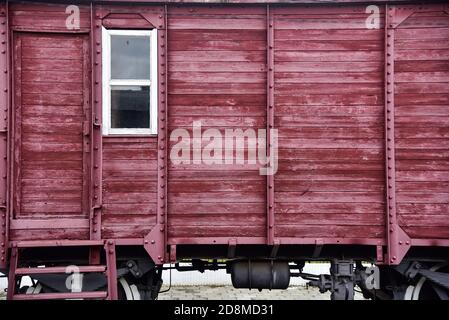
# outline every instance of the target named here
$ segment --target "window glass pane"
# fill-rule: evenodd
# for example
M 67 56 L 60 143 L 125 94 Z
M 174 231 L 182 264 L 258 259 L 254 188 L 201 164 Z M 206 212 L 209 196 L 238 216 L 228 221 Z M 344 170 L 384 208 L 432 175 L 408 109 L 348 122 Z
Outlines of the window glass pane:
M 111 128 L 150 128 L 150 86 L 111 86 Z
M 111 35 L 111 79 L 145 79 L 150 80 L 150 37 L 145 36 L 144 36 Z

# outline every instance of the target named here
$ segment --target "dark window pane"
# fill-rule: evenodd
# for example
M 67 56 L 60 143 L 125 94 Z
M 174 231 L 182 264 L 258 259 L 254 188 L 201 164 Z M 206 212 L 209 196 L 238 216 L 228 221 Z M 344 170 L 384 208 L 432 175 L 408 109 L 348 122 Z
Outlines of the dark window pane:
M 147 86 L 111 86 L 111 128 L 150 128 L 150 88 Z
M 146 36 L 133 36 L 111 35 L 111 79 L 145 79 L 150 80 L 150 38 Z

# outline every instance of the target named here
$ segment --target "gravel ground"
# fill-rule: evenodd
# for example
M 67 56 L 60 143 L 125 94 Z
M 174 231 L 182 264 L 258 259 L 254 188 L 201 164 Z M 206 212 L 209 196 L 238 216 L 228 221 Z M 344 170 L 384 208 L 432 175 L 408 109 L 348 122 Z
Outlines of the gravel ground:
M 236 289 L 231 286 L 178 286 L 176 287 L 172 287 L 169 292 L 159 294 L 159 300 L 241 300 L 329 300 L 329 294 L 320 294 L 316 288 L 308 288 L 305 286 L 295 286 L 285 290 L 262 290 L 260 293 L 258 290 Z
M 317 288 L 302 286 L 292 286 L 285 290 L 262 290 L 260 293 L 258 290 L 236 289 L 231 286 L 176 286 L 178 287 L 173 287 L 167 292 L 159 294 L 159 300 L 223 300 L 227 299 L 232 300 L 330 300 L 330 293 L 321 294 Z M 364 300 L 363 296 L 359 293 L 356 293 L 355 300 Z

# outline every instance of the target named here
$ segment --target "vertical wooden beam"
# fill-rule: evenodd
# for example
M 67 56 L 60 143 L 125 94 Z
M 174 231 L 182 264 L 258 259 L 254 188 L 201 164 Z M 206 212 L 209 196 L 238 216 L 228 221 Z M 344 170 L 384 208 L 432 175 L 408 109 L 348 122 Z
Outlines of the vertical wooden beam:
M 9 96 L 10 92 L 9 87 L 9 34 L 8 11 L 8 1 L 0 6 L 0 71 L 0 153 L 1 157 L 0 162 L 0 268 L 6 268 L 7 262 L 7 255 L 8 251 L 7 236 L 9 223 L 8 218 L 8 207 L 7 203 L 8 193 L 8 139 L 9 103 Z
M 90 240 L 97 240 L 101 239 L 101 220 L 102 198 L 102 100 L 102 71 L 101 67 L 102 55 L 102 43 L 101 39 L 102 33 L 102 16 L 99 9 L 91 3 L 91 67 L 92 71 L 91 90 L 91 117 L 90 121 L 91 143 L 91 153 L 90 164 L 91 168 L 90 185 Z M 91 251 L 90 259 L 92 263 L 99 262 L 100 251 L 96 249 Z
M 107 271 L 108 293 L 108 300 L 118 300 L 117 274 L 116 259 L 116 248 L 114 240 L 107 240 L 105 245 L 105 249 L 107 268 L 106 273 Z
M 168 158 L 168 154 L 167 150 L 168 146 L 168 100 L 167 88 L 168 84 L 168 58 L 167 54 L 168 32 L 168 26 L 167 22 L 168 8 L 166 4 L 159 16 L 159 23 L 156 27 L 158 30 L 158 79 L 157 83 L 158 87 L 158 129 L 157 176 L 158 187 L 157 190 L 157 214 L 156 225 L 144 239 L 144 247 L 151 257 L 155 264 L 161 265 L 169 260 L 168 254 L 166 249 L 167 239 L 167 183 L 168 179 L 167 174 Z
M 385 153 L 386 157 L 386 210 L 387 214 L 386 218 L 387 250 L 386 263 L 394 265 L 400 263 L 410 246 L 410 239 L 400 227 L 398 224 L 396 208 L 396 190 L 395 179 L 396 175 L 395 164 L 395 125 L 394 76 L 394 51 L 395 33 L 393 21 L 394 21 L 394 8 L 390 6 L 386 5 L 385 34 L 385 90 L 384 94 L 385 98 L 385 141 L 386 149 Z
M 267 159 L 270 159 L 271 151 L 271 131 L 274 127 L 274 20 L 270 9 L 270 5 L 267 5 L 267 99 L 267 124 L 266 128 L 267 132 L 266 136 L 267 140 L 266 142 L 267 150 Z M 267 245 L 273 245 L 274 243 L 274 189 L 274 175 L 267 169 Z

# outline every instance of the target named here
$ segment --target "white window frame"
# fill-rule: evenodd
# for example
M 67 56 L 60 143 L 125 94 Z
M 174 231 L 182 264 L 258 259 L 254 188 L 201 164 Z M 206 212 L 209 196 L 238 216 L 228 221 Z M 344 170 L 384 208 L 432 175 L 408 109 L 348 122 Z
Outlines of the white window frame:
M 149 30 L 123 30 L 107 29 L 103 27 L 102 32 L 102 97 L 103 135 L 157 135 L 157 119 L 158 99 L 157 80 L 158 73 L 157 69 L 158 65 L 157 56 L 157 29 Z M 150 80 L 145 79 L 119 80 L 111 79 L 111 35 L 146 36 L 150 37 Z M 150 108 L 149 112 L 150 120 L 150 128 L 111 128 L 111 85 L 123 85 L 146 86 L 150 86 Z

